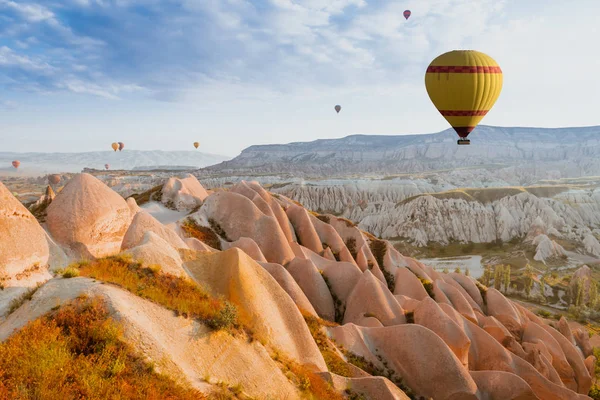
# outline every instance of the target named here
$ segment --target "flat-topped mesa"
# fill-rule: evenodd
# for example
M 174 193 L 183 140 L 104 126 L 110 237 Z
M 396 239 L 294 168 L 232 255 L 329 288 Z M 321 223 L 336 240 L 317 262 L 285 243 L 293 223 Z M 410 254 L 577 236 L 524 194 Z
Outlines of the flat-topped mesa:
M 119 195 L 99 180 L 91 175 L 83 173 L 75 176 L 66 184 L 47 209 L 47 223 L 48 229 L 54 239 L 60 244 L 70 249 L 80 257 L 88 258 L 101 257 L 118 253 L 124 236 L 131 221 L 131 213 L 127 202 Z

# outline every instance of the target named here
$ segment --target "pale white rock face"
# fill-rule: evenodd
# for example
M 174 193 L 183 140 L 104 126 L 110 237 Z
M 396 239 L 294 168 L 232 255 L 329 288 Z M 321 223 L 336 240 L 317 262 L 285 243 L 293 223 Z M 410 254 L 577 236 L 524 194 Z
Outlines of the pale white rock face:
M 194 175 L 188 174 L 185 178 L 179 178 L 173 177 L 168 180 L 163 187 L 162 192 L 162 203 L 173 207 L 179 210 L 190 210 L 201 205 L 204 200 L 209 195 Z
M 564 256 L 566 255 L 565 249 L 559 244 L 552 240 L 547 236 L 543 234 L 537 236 L 533 241 L 533 245 L 536 245 L 536 253 L 534 256 L 535 260 L 544 262 L 548 259 L 553 258 Z
M 584 245 L 587 252 L 592 254 L 596 256 L 600 256 L 600 244 L 596 238 L 591 234 L 589 234 L 584 237 L 583 241 L 583 245 Z

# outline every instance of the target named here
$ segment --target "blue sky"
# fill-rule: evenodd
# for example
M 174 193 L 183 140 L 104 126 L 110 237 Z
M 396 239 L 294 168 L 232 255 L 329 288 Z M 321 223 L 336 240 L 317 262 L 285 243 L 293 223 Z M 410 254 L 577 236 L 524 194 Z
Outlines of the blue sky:
M 600 30 L 595 26 L 600 7 L 598 0 L 559 1 L 555 0 L 79 0 L 52 0 L 34 1 L 0 0 L 0 151 L 85 151 L 108 150 L 112 141 L 124 141 L 129 149 L 192 150 L 192 142 L 199 141 L 203 151 L 234 156 L 249 145 L 311 140 L 359 133 L 372 134 L 428 133 L 447 129 L 447 124 L 432 105 L 423 86 L 425 68 L 434 57 L 448 50 L 470 48 L 485 52 L 497 60 L 504 72 L 504 88 L 499 100 L 482 123 L 491 125 L 556 127 L 600 124 L 598 79 Z M 408 22 L 401 15 L 406 8 L 413 12 Z M 336 103 L 344 107 L 339 115 L 332 109 Z

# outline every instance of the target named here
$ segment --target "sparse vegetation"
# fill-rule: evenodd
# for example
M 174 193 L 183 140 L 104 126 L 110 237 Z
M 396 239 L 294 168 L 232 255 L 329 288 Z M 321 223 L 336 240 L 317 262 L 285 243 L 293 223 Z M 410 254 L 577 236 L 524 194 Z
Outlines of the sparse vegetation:
M 433 299 L 435 299 L 434 288 L 433 282 L 417 275 L 422 284 L 429 296 Z
M 414 311 L 406 311 L 404 315 L 405 315 L 406 322 L 411 324 L 414 323 Z
M 139 296 L 155 302 L 183 316 L 197 319 L 214 329 L 224 329 L 231 330 L 238 327 L 236 307 L 224 300 L 215 298 L 211 296 L 197 285 L 189 280 L 160 272 L 155 268 L 148 268 L 123 256 L 112 256 L 87 263 L 73 264 L 71 268 L 77 268 L 82 276 L 90 277 L 117 285 Z
M 181 225 L 182 229 L 188 237 L 192 237 L 197 239 L 201 241 L 211 247 L 218 250 L 222 250 L 221 246 L 221 242 L 219 238 L 215 232 L 210 228 L 199 225 L 195 220 L 191 218 L 187 218 Z
M 136 203 L 140 206 L 149 202 L 154 201 L 161 202 L 162 198 L 162 189 L 163 185 L 158 185 L 147 191 L 140 194 L 134 194 L 130 196 L 135 199 Z
M 355 258 L 355 261 L 357 257 L 356 240 L 354 237 L 349 237 L 346 241 L 345 243 L 347 248 L 351 254 L 354 260 Z
M 66 279 L 77 277 L 80 275 L 80 270 L 74 267 L 70 266 L 69 267 L 62 269 L 57 270 L 57 273 Z
M 152 366 L 134 353 L 130 346 L 121 340 L 122 330 L 109 316 L 107 309 L 99 300 L 81 297 L 46 316 L 31 322 L 0 345 L 0 399 L 69 399 L 82 398 L 96 400 L 111 398 L 116 399 L 165 399 L 198 400 L 207 398 L 196 390 L 178 385 L 171 379 L 154 371 Z
M 393 294 L 395 287 L 395 279 L 394 275 L 393 275 L 384 268 L 381 268 L 381 270 L 387 283 L 388 288 Z
M 325 223 L 329 224 L 330 222 L 330 217 L 326 215 L 321 215 L 317 214 L 316 217 L 316 218 Z
M 347 362 L 340 357 L 331 343 L 327 338 L 325 334 L 322 330 L 322 326 L 335 326 L 337 325 L 316 317 L 301 309 L 302 314 L 311 333 L 328 367 L 329 371 L 338 375 L 346 377 L 350 377 L 351 375 Z
M 330 282 L 326 275 L 320 269 L 320 273 L 325 282 L 334 301 L 335 315 L 334 319 L 336 323 L 340 324 L 342 323 L 345 311 L 345 307 L 339 298 L 333 290 Z
M 15 311 L 23 305 L 26 301 L 30 301 L 35 293 L 41 286 L 41 284 L 37 284 L 35 287 L 27 289 L 26 291 L 19 296 L 11 300 L 9 304 L 8 315 L 12 314 Z
M 226 233 L 222 228 L 218 222 L 211 218 L 209 218 L 208 221 L 211 229 L 219 236 L 225 240 L 229 242 L 231 242 L 232 241 L 228 238 Z

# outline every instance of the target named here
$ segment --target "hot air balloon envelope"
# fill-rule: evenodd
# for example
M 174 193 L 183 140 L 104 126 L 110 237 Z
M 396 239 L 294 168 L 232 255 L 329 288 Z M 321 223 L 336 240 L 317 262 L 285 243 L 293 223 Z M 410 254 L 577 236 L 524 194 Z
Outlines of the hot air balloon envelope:
M 61 179 L 60 175 L 54 174 L 48 176 L 48 181 L 51 185 L 55 185 L 59 183 Z
M 110 167 L 110 165 L 109 164 L 105 164 L 105 168 L 107 171 Z
M 115 152 L 118 150 L 119 146 L 119 144 L 115 142 L 114 144 L 113 142 L 111 146 L 112 148 Z
M 12 164 L 14 168 L 18 168 L 20 165 L 20 161 L 16 160 L 11 162 L 13 163 Z
M 119 151 L 123 151 L 122 150 L 124 147 L 124 143 L 122 142 L 118 142 L 118 145 Z
M 339 113 L 341 109 L 341 106 L 339 105 L 337 105 L 334 107 L 336 112 Z
M 199 142 L 194 142 L 193 144 L 196 149 L 199 147 Z
M 472 50 L 455 50 L 441 55 L 434 59 L 428 67 L 425 76 L 426 89 L 433 104 L 454 129 L 460 138 L 457 144 L 469 144 L 468 136 L 493 106 L 501 92 L 503 80 L 502 72 L 495 60 L 483 53 Z
M 403 14 L 406 20 L 407 19 L 411 16 L 411 11 L 409 10 L 405 10 L 403 13 Z

